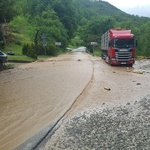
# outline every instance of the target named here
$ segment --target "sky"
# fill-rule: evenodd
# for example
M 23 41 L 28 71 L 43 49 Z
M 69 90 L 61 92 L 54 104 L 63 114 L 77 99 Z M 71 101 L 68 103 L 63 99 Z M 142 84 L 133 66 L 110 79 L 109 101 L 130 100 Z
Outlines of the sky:
M 150 17 L 150 0 L 104 0 L 102 1 L 106 1 L 120 9 L 126 12 L 127 13 L 136 15 Z

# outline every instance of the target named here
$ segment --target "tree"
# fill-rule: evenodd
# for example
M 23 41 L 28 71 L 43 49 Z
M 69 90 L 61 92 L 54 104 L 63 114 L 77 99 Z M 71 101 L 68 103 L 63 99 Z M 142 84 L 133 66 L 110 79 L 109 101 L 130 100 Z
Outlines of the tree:
M 100 39 L 101 35 L 107 31 L 109 29 L 114 27 L 115 23 L 115 19 L 111 17 L 107 17 L 108 16 L 104 17 L 97 17 L 95 18 L 82 28 L 80 30 L 80 35 L 81 37 L 84 41 L 85 45 L 89 48 L 91 47 L 90 44 L 92 42 L 96 42 L 100 43 Z
M 139 44 L 141 45 L 141 49 L 139 50 L 142 50 L 143 55 L 149 57 L 150 57 L 150 52 L 149 45 L 150 33 L 149 35 L 150 31 L 150 22 L 147 23 L 142 25 L 141 27 L 141 31 L 142 35 L 141 33 Z
M 15 2 L 15 0 L 1 0 L 0 5 L 0 22 L 3 23 L 3 22 L 12 20 L 13 18 L 16 14 L 16 12 L 14 8 Z
M 64 26 L 68 31 L 68 35 L 70 39 L 71 38 L 73 37 L 75 32 L 77 28 L 77 16 L 75 7 L 73 5 L 72 0 L 57 0 L 53 2 L 53 6 L 52 4 L 54 10 L 57 14 L 57 15 Z

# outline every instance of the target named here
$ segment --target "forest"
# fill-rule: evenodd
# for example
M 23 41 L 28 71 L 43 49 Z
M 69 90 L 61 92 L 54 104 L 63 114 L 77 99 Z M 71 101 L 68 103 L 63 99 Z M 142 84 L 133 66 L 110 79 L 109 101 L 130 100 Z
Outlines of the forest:
M 120 10 L 107 2 L 100 0 L 36 0 L 1 0 L 0 5 L 0 24 L 1 28 L 0 33 L 0 47 L 5 49 L 5 47 L 10 43 L 4 42 L 4 38 L 8 38 L 3 34 L 2 27 L 3 24 L 8 24 L 11 30 L 11 44 L 20 45 L 22 54 L 33 57 L 37 58 L 37 55 L 41 55 L 45 53 L 46 48 L 46 55 L 57 55 L 60 51 L 63 52 L 66 50 L 66 47 L 71 47 L 86 46 L 90 51 L 92 47 L 91 48 L 90 42 L 97 42 L 98 44 L 96 48 L 97 51 L 100 51 L 100 47 L 101 35 L 109 29 L 112 28 L 118 28 L 131 29 L 135 35 L 138 42 L 137 50 L 136 54 L 139 55 L 149 57 L 150 55 L 149 43 L 150 37 L 150 18 L 146 17 L 141 17 L 133 15 L 130 15 Z M 59 43 L 58 45 L 55 43 Z

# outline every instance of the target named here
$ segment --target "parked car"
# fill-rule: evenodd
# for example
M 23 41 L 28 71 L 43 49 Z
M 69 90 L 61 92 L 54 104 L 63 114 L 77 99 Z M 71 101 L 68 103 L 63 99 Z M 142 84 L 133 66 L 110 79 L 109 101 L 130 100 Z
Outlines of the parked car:
M 6 63 L 7 61 L 7 55 L 3 52 L 0 50 L 0 64 Z

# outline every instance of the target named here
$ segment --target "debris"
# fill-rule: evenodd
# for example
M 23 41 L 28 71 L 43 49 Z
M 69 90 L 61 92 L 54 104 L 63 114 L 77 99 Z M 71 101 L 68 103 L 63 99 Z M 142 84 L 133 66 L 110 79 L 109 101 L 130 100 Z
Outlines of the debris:
M 131 72 L 139 74 L 143 74 L 143 71 L 138 70 L 134 70 Z
M 105 105 L 105 103 L 101 104 L 104 105 Z
M 135 106 L 137 103 L 137 101 L 135 101 L 134 104 Z
M 141 83 L 137 83 L 137 85 L 141 85 Z
M 103 89 L 110 91 L 111 89 L 107 87 L 106 87 Z
M 127 68 L 127 72 L 131 72 L 131 70 L 128 66 Z
M 78 61 L 81 61 L 81 59 L 78 59 Z
M 143 56 L 137 56 L 137 59 L 140 60 L 145 59 L 145 57 Z
M 130 105 L 129 101 L 126 105 Z
M 133 70 L 132 68 L 128 67 L 127 68 L 127 72 L 131 72 L 139 74 L 143 74 L 144 72 L 145 71 L 137 70 Z
M 36 62 L 44 62 L 46 60 L 43 59 L 39 59 L 41 60 L 37 60 Z

